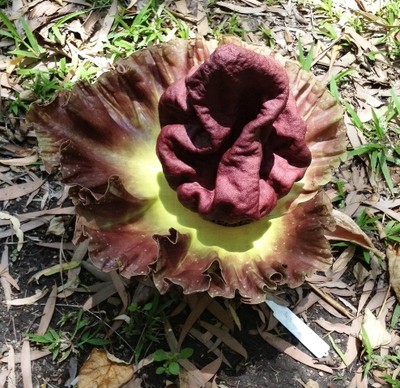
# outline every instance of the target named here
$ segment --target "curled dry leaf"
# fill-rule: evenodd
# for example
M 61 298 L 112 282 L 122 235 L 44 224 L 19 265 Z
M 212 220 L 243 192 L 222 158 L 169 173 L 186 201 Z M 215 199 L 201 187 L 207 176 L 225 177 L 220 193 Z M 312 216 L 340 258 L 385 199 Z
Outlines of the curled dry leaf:
M 54 217 L 50 222 L 50 224 L 46 232 L 47 235 L 63 236 L 65 234 L 65 230 L 64 221 L 62 217 Z
M 369 343 L 373 349 L 389 344 L 391 341 L 391 335 L 377 318 L 373 314 L 367 307 L 365 311 L 362 327 L 363 330 L 361 334 L 361 338 L 364 344 L 365 344 L 367 340 L 363 334 L 365 333 L 368 338 Z
M 43 297 L 45 296 L 49 289 L 45 288 L 42 290 L 37 290 L 36 294 L 29 297 L 16 299 L 10 300 L 6 302 L 7 305 L 20 306 L 26 305 L 30 305 L 35 303 Z
M 96 387 L 111 388 L 118 388 L 129 381 L 133 377 L 134 371 L 134 367 L 119 360 L 114 357 L 110 357 L 106 351 L 98 349 L 93 349 L 87 360 L 84 363 L 80 371 L 79 375 L 78 388 Z
M 398 246 L 395 247 L 390 245 L 386 251 L 389 265 L 390 284 L 396 295 L 398 301 L 400 302 L 400 247 Z
M 18 239 L 18 240 L 17 250 L 19 251 L 22 249 L 24 236 L 22 231 L 20 227 L 21 226 L 20 222 L 17 217 L 16 217 L 4 212 L 0 212 L 0 219 L 5 220 L 9 220 L 11 223 L 16 235 Z
M 361 246 L 366 249 L 371 251 L 380 257 L 383 256 L 381 252 L 379 252 L 370 239 L 361 229 L 352 218 L 345 214 L 339 211 L 334 209 L 332 212 L 334 219 L 336 223 L 336 227 L 334 231 L 330 231 L 326 233 L 327 238 L 333 240 L 348 241 Z

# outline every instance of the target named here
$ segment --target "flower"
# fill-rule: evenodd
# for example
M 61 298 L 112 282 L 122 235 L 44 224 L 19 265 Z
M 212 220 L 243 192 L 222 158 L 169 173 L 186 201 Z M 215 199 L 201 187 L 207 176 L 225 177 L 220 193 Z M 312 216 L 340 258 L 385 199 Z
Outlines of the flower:
M 176 40 L 140 51 L 119 63 L 114 71 L 104 74 L 92 85 L 81 81 L 69 92 L 62 92 L 52 103 L 42 106 L 35 104 L 27 115 L 36 130 L 46 169 L 51 172 L 60 164 L 64 182 L 72 186 L 70 192 L 77 214 L 74 243 L 89 238 L 89 256 L 96 265 L 107 271 L 117 269 L 126 277 L 150 275 L 160 292 L 166 292 L 172 283 L 181 286 L 185 294 L 206 291 L 212 296 L 234 297 L 237 292 L 248 304 L 264 301 L 266 290 L 276 288 L 279 284 L 299 285 L 310 272 L 327 268 L 331 261 L 330 246 L 325 235 L 335 228 L 330 201 L 319 187 L 329 181 L 332 168 L 338 165 L 345 148 L 345 132 L 342 109 L 322 84 L 296 64 L 270 53 L 266 47 L 249 46 L 236 38 L 224 38 L 220 41 Z

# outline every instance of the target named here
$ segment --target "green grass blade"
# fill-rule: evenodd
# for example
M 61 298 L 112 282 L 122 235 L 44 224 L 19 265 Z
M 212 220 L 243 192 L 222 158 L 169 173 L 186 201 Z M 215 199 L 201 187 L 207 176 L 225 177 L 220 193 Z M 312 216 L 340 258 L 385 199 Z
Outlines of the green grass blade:
M 381 152 L 378 158 L 379 160 L 379 166 L 382 174 L 390 191 L 393 196 L 394 193 L 394 186 L 391 177 L 390 171 L 386 162 L 386 157 L 384 152 Z
M 14 39 L 14 38 L 13 34 L 8 31 L 0 29 L 0 36 L 4 36 L 8 38 Z
M 344 101 L 343 102 L 343 103 L 347 110 L 354 124 L 357 128 L 361 129 L 363 128 L 363 124 L 359 117 L 355 111 L 350 105 L 348 102 Z
M 339 89 L 338 91 L 337 81 L 336 77 L 333 77 L 330 81 L 329 88 L 331 93 L 336 100 L 340 100 Z
M 21 42 L 22 40 L 22 39 L 19 34 L 14 25 L 2 11 L 0 11 L 0 18 L 1 20 L 5 25 L 8 30 L 12 35 L 12 36 L 16 41 Z
M 390 92 L 390 94 L 392 98 L 397 111 L 398 115 L 400 115 L 400 101 L 396 95 L 393 89 L 391 89 Z
M 304 49 L 300 38 L 298 41 L 299 61 L 303 70 L 308 71 L 312 70 L 311 69 L 313 57 L 314 45 L 314 41 L 312 44 L 308 53 L 306 57 L 305 57 L 304 53 Z
M 23 17 L 20 17 L 19 20 L 22 26 L 29 44 L 24 43 L 28 48 L 32 49 L 33 52 L 39 56 L 45 52 L 45 51 L 38 43 L 29 26 L 26 21 Z
M 333 339 L 329 333 L 328 337 L 330 341 L 332 347 L 341 359 L 346 366 L 347 368 L 348 366 L 348 364 L 346 358 L 344 354 L 336 344 L 334 340 Z
M 371 110 L 372 118 L 374 123 L 374 127 L 377 134 L 380 139 L 383 139 L 385 135 L 385 131 L 383 127 L 382 129 L 381 123 L 374 109 Z
M 78 11 L 68 14 L 60 19 L 55 24 L 56 27 L 59 27 L 67 21 L 81 15 L 82 14 L 87 13 L 90 11 L 88 10 L 81 10 L 83 11 Z
M 380 144 L 376 143 L 372 143 L 368 144 L 362 145 L 352 150 L 348 151 L 348 157 L 351 158 L 355 156 L 358 156 L 370 153 L 374 151 L 380 150 L 384 147 Z
M 393 329 L 395 328 L 398 323 L 400 319 L 400 303 L 397 303 L 397 304 L 393 312 L 390 324 L 390 328 Z
M 17 49 L 9 52 L 11 54 L 17 56 L 25 57 L 29 58 L 38 59 L 38 55 L 35 53 L 31 51 L 21 50 Z
M 376 172 L 378 164 L 378 158 L 379 152 L 371 152 L 370 156 L 371 164 L 371 169 L 372 171 Z

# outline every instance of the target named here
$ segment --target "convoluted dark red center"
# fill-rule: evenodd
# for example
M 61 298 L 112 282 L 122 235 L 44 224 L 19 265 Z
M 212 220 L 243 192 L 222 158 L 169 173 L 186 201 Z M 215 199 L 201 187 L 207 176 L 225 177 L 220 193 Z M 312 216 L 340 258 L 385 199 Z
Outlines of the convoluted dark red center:
M 291 95 L 285 70 L 276 60 L 235 45 L 222 45 L 200 66 L 191 70 L 187 77 L 178 81 L 169 87 L 162 96 L 159 103 L 159 114 L 161 129 L 157 144 L 157 154 L 162 164 L 165 177 L 171 187 L 176 190 L 179 201 L 187 208 L 198 213 L 206 219 L 226 225 L 235 225 L 257 220 L 266 215 L 276 206 L 277 200 L 288 193 L 295 182 L 301 179 L 311 161 L 310 152 L 305 143 L 306 126 L 297 111 L 294 99 Z

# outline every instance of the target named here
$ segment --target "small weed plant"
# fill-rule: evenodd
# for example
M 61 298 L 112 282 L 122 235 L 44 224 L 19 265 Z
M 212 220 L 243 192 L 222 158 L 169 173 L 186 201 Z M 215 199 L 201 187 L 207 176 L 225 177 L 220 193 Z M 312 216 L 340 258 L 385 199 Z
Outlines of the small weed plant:
M 389 367 L 392 368 L 400 367 L 400 351 L 395 355 L 382 356 L 375 354 L 370 342 L 367 334 L 364 328 L 362 326 L 361 331 L 362 337 L 365 350 L 365 356 L 364 377 L 367 377 L 370 372 L 374 369 L 378 369 L 382 370 L 386 372 L 384 376 L 385 381 L 393 388 L 400 388 L 400 381 L 395 377 L 396 371 L 391 376 Z
M 179 360 L 187 359 L 191 357 L 193 353 L 193 348 L 185 348 L 178 352 L 167 352 L 161 349 L 155 351 L 152 356 L 154 361 L 162 363 L 162 366 L 160 366 L 156 369 L 156 373 L 160 375 L 161 374 L 165 374 L 169 376 L 171 375 L 175 376 L 179 375 L 180 369 Z
M 135 338 L 135 353 L 134 357 L 135 363 L 138 363 L 146 350 L 148 348 L 155 344 L 159 344 L 163 335 L 163 331 L 165 310 L 174 302 L 171 300 L 161 303 L 160 297 L 159 293 L 155 293 L 152 300 L 144 305 L 143 306 L 136 303 L 133 303 L 128 306 L 129 317 L 129 321 L 123 328 L 123 333 L 129 338 Z
M 103 329 L 97 320 L 85 317 L 82 308 L 77 312 L 73 311 L 63 316 L 56 326 L 61 327 L 57 330 L 50 328 L 45 334 L 41 335 L 29 333 L 27 335 L 30 342 L 46 346 L 52 353 L 53 360 L 60 362 L 64 361 L 73 354 L 78 356 L 86 345 L 99 346 L 103 346 L 108 345 L 109 341 L 99 337 L 99 332 Z M 72 324 L 74 329 L 66 328 Z

